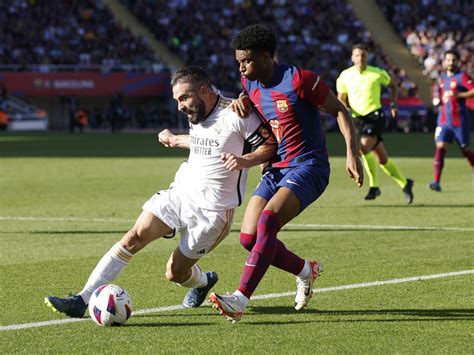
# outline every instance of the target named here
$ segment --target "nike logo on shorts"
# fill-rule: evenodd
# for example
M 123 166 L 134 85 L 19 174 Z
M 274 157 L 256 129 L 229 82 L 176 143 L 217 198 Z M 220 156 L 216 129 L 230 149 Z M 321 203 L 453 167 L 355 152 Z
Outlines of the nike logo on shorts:
M 286 183 L 291 184 L 298 186 L 301 186 L 299 184 L 289 179 L 288 180 L 287 178 Z

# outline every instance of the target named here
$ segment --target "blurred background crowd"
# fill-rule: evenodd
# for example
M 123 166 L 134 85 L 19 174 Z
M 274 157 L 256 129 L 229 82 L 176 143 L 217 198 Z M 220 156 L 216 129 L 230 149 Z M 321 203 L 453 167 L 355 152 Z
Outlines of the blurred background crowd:
M 352 44 L 362 42 L 368 44 L 371 50 L 369 63 L 384 68 L 398 79 L 400 97 L 417 98 L 417 84 L 411 80 L 406 70 L 385 54 L 381 46 L 375 43 L 363 23 L 357 18 L 350 1 L 340 0 L 204 0 L 114 0 L 73 0 L 63 1 L 29 0 L 2 0 L 0 4 L 0 82 L 3 72 L 34 72 L 49 73 L 78 71 L 167 73 L 176 68 L 176 63 L 169 63 L 150 44 L 150 38 L 134 35 L 109 7 L 111 2 L 118 3 L 140 22 L 167 51 L 181 58 L 182 64 L 200 65 L 208 70 L 216 87 L 227 95 L 236 96 L 241 90 L 238 68 L 229 45 L 231 39 L 241 28 L 253 23 L 264 23 L 278 35 L 278 61 L 294 64 L 317 72 L 334 90 L 336 78 L 342 70 L 352 65 L 350 60 Z M 473 75 L 474 27 L 474 2 L 465 0 L 376 0 L 377 4 L 420 64 L 420 70 L 431 79 L 438 79 L 442 54 L 447 49 L 456 48 L 461 52 L 464 69 Z M 69 128 L 74 131 L 78 127 L 106 128 L 115 131 L 126 127 L 151 128 L 165 124 L 179 126 L 181 121 L 174 116 L 174 108 L 169 93 L 141 99 L 132 99 L 124 92 L 118 90 L 115 94 L 97 99 L 61 96 L 55 103 L 69 123 L 49 125 L 53 128 Z M 3 84 L 1 105 L 8 95 L 22 96 Z M 87 124 L 79 124 L 75 118 L 78 109 L 88 115 Z M 23 95 L 25 101 L 50 107 L 48 102 Z

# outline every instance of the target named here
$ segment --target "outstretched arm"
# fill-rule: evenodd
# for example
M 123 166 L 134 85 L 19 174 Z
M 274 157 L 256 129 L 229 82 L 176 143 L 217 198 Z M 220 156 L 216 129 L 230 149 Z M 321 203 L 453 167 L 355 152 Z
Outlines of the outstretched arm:
M 335 117 L 336 117 L 339 127 L 344 137 L 346 145 L 346 170 L 350 177 L 356 182 L 359 188 L 363 185 L 363 169 L 358 154 L 356 131 L 352 120 L 347 110 L 341 102 L 336 97 L 332 91 L 329 91 L 325 101 L 321 108 L 325 112 L 329 113 Z
M 158 136 L 159 142 L 163 144 L 165 147 L 173 147 L 189 149 L 189 135 L 186 134 L 182 135 L 177 135 L 173 134 L 170 130 L 166 129 L 162 131 L 158 134 Z

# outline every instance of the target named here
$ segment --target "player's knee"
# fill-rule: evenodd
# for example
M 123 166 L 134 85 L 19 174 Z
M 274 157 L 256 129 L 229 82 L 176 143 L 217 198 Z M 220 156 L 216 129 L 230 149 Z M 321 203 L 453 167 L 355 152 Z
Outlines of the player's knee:
M 145 236 L 144 238 L 145 231 L 139 227 L 135 226 L 127 232 L 122 238 L 121 243 L 123 247 L 124 247 L 132 253 L 135 253 L 142 249 L 147 243 Z
M 251 234 L 244 233 L 240 233 L 240 243 L 246 250 L 251 251 L 255 244 L 256 240 L 256 236 Z

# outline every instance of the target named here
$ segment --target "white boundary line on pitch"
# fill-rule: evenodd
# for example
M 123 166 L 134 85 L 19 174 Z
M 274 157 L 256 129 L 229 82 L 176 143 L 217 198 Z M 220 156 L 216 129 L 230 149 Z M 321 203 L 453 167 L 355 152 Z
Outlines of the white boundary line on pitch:
M 315 293 L 321 293 L 351 289 L 379 286 L 427 280 L 463 275 L 474 274 L 474 270 L 462 270 L 464 271 L 451 272 L 438 274 L 417 276 L 398 279 L 360 283 L 324 288 L 313 289 Z M 25 329 L 37 327 L 43 327 L 60 324 L 79 322 L 88 320 L 91 318 L 68 318 L 66 319 L 54 320 L 48 321 L 0 326 L 0 331 L 5 331 Z M 169 306 L 149 309 L 145 309 L 134 311 L 131 315 L 137 315 L 185 309 L 182 305 Z M 277 293 L 258 295 L 252 298 L 252 300 L 258 300 L 293 296 L 296 292 L 288 292 L 284 293 Z
M 290 228 L 317 228 L 340 229 L 358 229 L 365 230 L 363 229 L 380 230 L 397 230 L 432 231 L 474 231 L 474 228 L 464 227 L 444 227 L 422 226 L 411 226 L 381 225 L 366 225 L 338 224 L 293 224 L 291 223 L 284 226 L 283 230 Z M 106 218 L 93 218 L 71 217 L 36 217 L 0 216 L 0 221 L 7 220 L 30 221 L 56 221 L 75 222 L 73 221 L 82 222 L 126 222 L 128 223 L 136 221 L 132 219 Z M 240 223 L 234 223 L 233 226 L 240 226 Z

